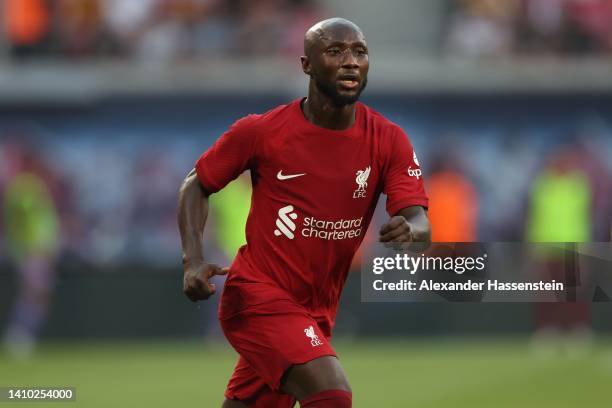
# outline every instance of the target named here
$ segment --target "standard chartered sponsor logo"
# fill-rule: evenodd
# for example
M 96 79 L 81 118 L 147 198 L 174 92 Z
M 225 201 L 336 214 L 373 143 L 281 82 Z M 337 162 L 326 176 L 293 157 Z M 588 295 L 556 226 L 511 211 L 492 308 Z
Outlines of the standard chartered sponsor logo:
M 275 236 L 279 236 L 283 234 L 290 239 L 294 239 L 294 233 L 296 226 L 293 220 L 297 219 L 297 215 L 294 211 L 294 208 L 291 204 L 282 208 L 278 212 L 278 217 L 276 220 L 276 228 L 274 232 Z
M 363 217 L 352 219 L 326 220 L 316 218 L 311 216 L 306 216 L 303 220 L 300 233 L 304 238 L 316 238 L 326 240 L 339 240 L 355 238 L 360 236 L 362 232 L 362 227 Z M 283 235 L 290 239 L 295 239 L 296 223 L 293 221 L 299 218 L 292 205 L 288 205 L 278 210 L 278 217 L 275 223 L 277 227 L 274 232 L 275 236 L 279 236 Z
M 359 237 L 361 234 L 362 217 L 355 219 L 342 219 L 334 221 L 324 220 L 319 220 L 313 217 L 305 217 L 303 224 L 303 228 L 301 231 L 302 236 L 309 238 L 318 238 L 326 240 L 339 240 Z

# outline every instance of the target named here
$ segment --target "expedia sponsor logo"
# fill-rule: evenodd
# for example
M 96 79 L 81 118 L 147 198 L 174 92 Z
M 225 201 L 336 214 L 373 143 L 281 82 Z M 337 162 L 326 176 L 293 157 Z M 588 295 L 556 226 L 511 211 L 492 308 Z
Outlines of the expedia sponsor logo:
M 422 175 L 422 173 L 421 169 L 417 168 L 418 169 L 412 169 L 410 166 L 407 171 L 409 176 L 414 177 L 416 177 L 417 181 Z

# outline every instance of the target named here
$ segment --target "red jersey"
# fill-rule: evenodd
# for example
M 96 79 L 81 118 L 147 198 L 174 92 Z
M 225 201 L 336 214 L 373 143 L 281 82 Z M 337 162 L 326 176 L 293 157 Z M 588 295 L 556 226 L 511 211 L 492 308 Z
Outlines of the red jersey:
M 244 171 L 250 170 L 253 185 L 251 207 L 246 226 L 246 245 L 241 248 L 230 268 L 219 310 L 219 318 L 226 319 L 244 310 L 269 312 L 270 302 L 288 300 L 304 307 L 326 332 L 331 332 L 340 295 L 354 255 L 364 236 L 381 193 L 387 194 L 387 211 L 392 216 L 405 207 L 428 205 L 419 164 L 411 144 L 402 129 L 362 103 L 356 103 L 356 120 L 351 128 L 344 130 L 331 130 L 311 124 L 302 113 L 300 99 L 260 115 L 249 115 L 235 122 L 195 164 L 199 180 L 210 194 L 218 191 Z

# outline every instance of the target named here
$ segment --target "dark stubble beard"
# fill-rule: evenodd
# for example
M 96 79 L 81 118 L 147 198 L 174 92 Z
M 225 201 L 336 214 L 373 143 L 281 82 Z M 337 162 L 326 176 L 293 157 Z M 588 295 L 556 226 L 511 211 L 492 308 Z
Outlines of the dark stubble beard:
M 315 76 L 314 81 L 315 85 L 320 92 L 329 98 L 336 107 L 341 107 L 355 103 L 359 98 L 361 94 L 367 85 L 367 78 L 363 81 L 360 88 L 357 93 L 352 96 L 345 96 L 341 95 L 338 91 L 335 83 L 327 84 L 320 81 Z

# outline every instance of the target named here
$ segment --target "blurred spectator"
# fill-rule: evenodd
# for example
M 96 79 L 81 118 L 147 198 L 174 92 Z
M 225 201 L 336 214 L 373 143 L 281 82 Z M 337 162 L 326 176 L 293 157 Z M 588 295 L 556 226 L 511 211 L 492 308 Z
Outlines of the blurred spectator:
M 10 47 L 11 54 L 16 57 L 24 57 L 39 53 L 44 52 L 51 26 L 51 20 L 50 11 L 46 0 L 2 0 L 3 27 Z
M 158 0 L 142 0 L 136 1 L 114 0 L 102 0 L 101 6 L 102 15 L 108 27 L 109 32 L 113 35 L 115 40 L 118 45 L 118 51 L 122 54 L 129 54 L 133 52 L 137 41 L 153 18 Z
M 507 0 L 503 1 L 491 0 L 462 0 L 457 2 L 457 7 L 452 18 L 448 38 L 450 50 L 467 56 L 490 56 L 506 54 L 512 49 L 513 41 L 513 23 L 518 7 L 518 0 Z
M 536 178 L 533 184 L 527 230 L 527 240 L 531 242 L 544 243 L 565 243 L 588 242 L 592 239 L 592 210 L 593 190 L 587 175 L 580 169 L 575 146 L 570 146 L 559 150 L 550 157 L 546 168 Z M 536 303 L 534 307 L 537 330 L 534 344 L 537 352 L 547 355 L 555 352 L 556 341 L 564 339 L 570 340 L 570 352 L 580 352 L 590 343 L 590 303 L 576 303 L 576 288 L 581 286 L 587 278 L 585 271 L 581 271 L 577 261 L 576 248 L 569 244 L 564 250 L 550 249 L 538 247 L 539 251 L 535 253 L 535 266 L 542 279 L 552 279 L 564 283 L 567 288 L 567 298 L 558 299 L 559 303 Z
M 612 50 L 612 2 L 608 0 L 509 0 L 505 1 L 487 0 L 452 0 L 451 22 L 447 37 L 450 50 L 456 53 L 468 56 L 510 55 L 519 52 L 524 52 L 535 55 L 558 55 L 579 54 L 584 55 L 609 54 Z
M 76 56 L 102 54 L 110 52 L 114 48 L 112 38 L 103 19 L 102 9 L 98 0 L 56 0 L 54 9 L 55 19 L 55 41 L 60 53 L 64 55 Z
M 612 51 L 612 1 L 608 0 L 567 0 L 566 7 L 566 17 L 569 34 L 568 42 L 566 46 L 567 51 L 579 53 L 583 54 L 604 53 Z
M 445 153 L 434 159 L 430 167 L 432 172 L 426 178 L 426 187 L 430 202 L 428 213 L 432 228 L 432 242 L 473 242 L 477 240 L 479 206 L 478 193 L 474 185 L 465 175 L 453 154 L 457 153 L 457 149 L 451 147 L 445 151 L 454 153 Z
M 562 49 L 564 21 L 564 6 L 565 0 L 525 0 L 523 3 L 522 16 L 517 21 L 516 29 L 518 34 L 516 48 L 520 50 L 537 53 L 543 52 L 548 53 L 558 52 Z
M 592 222 L 591 215 L 593 192 L 587 175 L 579 169 L 575 148 L 558 151 L 549 160 L 548 165 L 541 174 L 536 177 L 532 188 L 530 201 L 531 203 L 527 231 L 527 240 L 531 242 L 590 242 L 592 232 Z
M 246 244 L 245 229 L 247 218 L 250 210 L 251 200 L 251 184 L 250 173 L 245 172 L 234 181 L 229 184 L 221 191 L 211 196 L 210 201 L 211 213 L 215 220 L 216 241 L 224 253 L 227 262 L 231 262 L 240 248 Z
M 8 352 L 15 357 L 27 357 L 31 352 L 46 316 L 55 279 L 55 262 L 58 254 L 60 237 L 58 213 L 49 187 L 46 181 L 48 170 L 34 151 L 22 148 L 21 152 L 14 148 L 13 153 L 19 156 L 13 174 L 5 188 L 3 196 L 3 222 L 8 253 L 18 272 L 19 287 L 13 310 L 4 333 L 4 344 Z
M 148 4 L 149 17 L 140 28 L 135 44 L 135 50 L 138 56 L 158 60 L 168 60 L 193 56 L 196 49 L 194 32 L 197 26 L 206 22 L 207 13 L 216 5 L 216 1 L 174 0 L 158 0 L 154 3 Z

